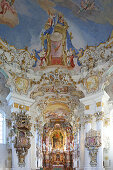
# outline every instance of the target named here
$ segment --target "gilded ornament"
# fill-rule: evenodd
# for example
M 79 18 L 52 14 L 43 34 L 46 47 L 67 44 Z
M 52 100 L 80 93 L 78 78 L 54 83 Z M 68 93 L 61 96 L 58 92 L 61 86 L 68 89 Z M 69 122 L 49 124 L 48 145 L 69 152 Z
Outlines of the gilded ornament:
M 17 108 L 19 107 L 19 104 L 15 103 L 14 102 L 14 107 Z
M 12 124 L 11 120 L 10 119 L 6 119 L 6 124 L 8 128 L 11 128 Z
M 107 127 L 110 125 L 110 118 L 105 118 L 104 121 L 104 126 Z
M 103 120 L 104 116 L 104 112 L 102 111 L 100 112 L 98 112 L 94 114 L 96 118 L 96 122 L 97 121 Z
M 29 81 L 26 79 L 22 77 L 18 77 L 15 79 L 15 83 L 17 91 L 20 92 L 22 91 L 24 94 L 27 93 L 29 84 Z
M 10 131 L 9 135 L 10 137 L 15 136 L 14 145 L 15 150 L 16 148 L 16 152 L 18 156 L 18 163 L 20 167 L 25 166 L 25 156 L 27 155 L 28 151 L 28 150 L 31 146 L 30 142 L 30 138 L 28 137 L 32 136 L 32 133 L 30 132 L 31 128 L 32 123 L 31 125 L 30 121 L 31 117 L 24 112 L 19 112 L 21 113 L 12 113 L 12 129 Z
M 98 107 L 99 107 L 103 104 L 101 102 L 97 102 L 96 105 Z
M 88 114 L 84 116 L 85 124 L 93 122 L 92 121 L 92 115 L 90 114 Z
M 91 106 L 87 105 L 85 106 L 85 110 L 89 110 L 89 107 Z
M 94 75 L 91 76 L 86 79 L 85 85 L 88 91 L 89 92 L 96 91 L 98 89 L 99 83 L 98 77 Z
M 1 66 L 2 62 L 0 59 L 0 64 Z
M 92 167 L 96 167 L 97 165 L 97 155 L 98 149 L 101 145 L 101 135 L 100 131 L 98 131 L 91 129 L 92 130 L 88 130 L 90 131 L 86 133 L 85 143 L 85 147 L 89 150 L 89 154 L 90 158 L 91 159 L 90 164 Z

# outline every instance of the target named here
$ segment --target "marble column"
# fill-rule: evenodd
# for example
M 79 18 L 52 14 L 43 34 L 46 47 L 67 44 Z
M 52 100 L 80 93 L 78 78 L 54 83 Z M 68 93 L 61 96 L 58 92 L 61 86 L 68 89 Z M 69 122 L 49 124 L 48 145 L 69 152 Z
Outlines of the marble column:
M 40 132 L 39 137 L 39 160 L 38 158 L 39 162 L 39 166 L 38 167 L 42 168 L 43 166 L 43 159 L 42 146 L 42 134 Z
M 74 135 L 73 133 L 74 140 L 73 144 L 74 142 L 73 153 L 73 168 L 74 170 L 77 166 L 77 164 L 76 157 L 77 157 L 76 152 L 76 133 L 74 128 Z
M 82 149 L 82 153 L 84 153 L 84 161 L 83 160 L 82 156 L 80 156 L 82 160 L 82 166 L 81 164 L 80 168 L 86 170 L 91 170 L 92 168 L 90 164 L 91 159 L 90 161 L 89 150 L 85 147 L 85 143 L 86 133 L 90 131 L 88 130 L 91 130 L 92 124 L 92 116 L 94 112 L 95 114 L 95 110 L 94 101 L 91 99 L 93 99 L 92 94 L 91 96 L 87 96 L 84 98 L 80 99 L 80 102 L 84 104 L 84 115 L 83 122 L 84 126 L 83 124 L 84 128 L 83 130 L 84 134 L 83 137 L 81 139 L 83 143 L 84 147 L 83 145 L 84 152 L 83 151 Z
M 78 166 L 78 162 L 77 164 L 78 160 L 77 150 L 78 146 L 78 128 L 76 126 L 76 130 L 75 141 L 75 167 L 77 170 Z
M 29 114 L 30 114 L 30 107 L 34 102 L 35 101 L 29 98 L 27 98 L 21 95 L 11 92 L 7 97 L 6 100 L 7 98 L 8 103 L 11 107 L 11 113 L 13 112 L 20 113 L 18 112 L 22 109 L 19 108 L 24 108 L 25 111 Z M 18 157 L 16 151 L 15 147 L 14 149 L 14 144 L 12 144 L 12 170 L 31 170 L 32 168 L 32 162 L 31 157 L 32 157 L 31 153 L 30 149 L 31 151 L 31 147 L 28 151 L 28 153 L 25 158 L 25 167 L 19 167 L 18 162 Z M 36 166 L 35 167 L 36 169 Z
M 97 130 L 98 131 L 100 131 L 101 139 L 101 145 L 98 149 L 97 156 L 97 168 L 98 170 L 102 170 L 103 168 L 103 122 L 104 112 L 98 112 L 96 115 Z
M 104 143 L 103 138 L 103 121 L 105 117 L 105 116 L 109 116 L 109 112 L 108 103 L 109 97 L 105 91 L 101 91 L 96 97 L 95 99 L 96 103 L 96 113 L 94 114 L 96 118 L 96 121 L 97 131 L 100 131 L 101 137 L 101 145 L 98 149 L 97 156 L 97 170 L 102 170 L 104 169 L 103 164 L 103 156 L 104 158 L 103 151 L 103 141 Z
M 86 138 L 86 133 L 87 133 L 91 130 L 92 116 L 93 115 L 87 114 L 89 115 L 85 115 L 85 136 Z M 90 160 L 91 162 L 89 154 L 89 150 L 85 147 L 85 154 L 84 158 L 85 158 L 84 166 L 84 170 L 90 170 L 91 169 Z M 85 142 L 84 141 L 84 143 L 85 143 Z
M 80 136 L 80 165 L 79 170 L 84 170 L 84 157 L 85 151 L 84 153 L 85 147 L 85 145 L 84 140 L 85 142 L 84 135 L 84 128 L 85 128 L 83 124 L 81 125 Z

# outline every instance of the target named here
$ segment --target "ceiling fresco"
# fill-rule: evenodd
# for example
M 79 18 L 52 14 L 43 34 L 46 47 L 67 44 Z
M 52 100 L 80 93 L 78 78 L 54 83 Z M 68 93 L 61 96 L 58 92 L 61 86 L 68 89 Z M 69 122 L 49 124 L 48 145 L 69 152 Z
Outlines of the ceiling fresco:
M 74 142 L 73 134 L 77 137 L 76 145 L 76 156 L 79 157 L 79 129 L 81 128 L 93 118 L 94 124 L 92 122 L 92 127 L 96 128 L 96 122 L 104 115 L 103 111 L 106 105 L 108 99 L 104 99 L 104 95 L 107 96 L 105 90 L 113 101 L 113 15 L 113 0 L 0 0 L 0 107 L 7 115 L 11 129 L 9 135 L 15 139 L 14 148 L 16 148 L 19 160 L 21 165 L 25 163 L 24 159 L 30 146 L 34 145 L 34 140 L 30 143 L 30 136 L 35 135 L 34 130 L 40 137 L 36 140 L 42 141 L 44 152 L 43 158 L 49 156 L 45 153 L 50 151 L 52 145 L 53 151 L 61 150 L 62 154 L 64 149 L 69 153 L 73 150 Z M 41 145 L 36 145 L 37 149 L 37 156 L 41 151 Z M 62 156 L 69 162 L 73 156 L 69 157 Z M 57 160 L 54 154 L 52 159 Z M 109 112 L 105 109 L 106 115 Z M 43 139 L 40 138 L 43 133 Z M 8 141 L 11 143 L 12 139 Z M 93 96 L 95 93 L 95 99 Z M 65 166 L 65 160 L 63 160 Z
M 76 49 L 84 48 L 85 49 L 87 45 L 90 46 L 94 46 L 106 41 L 110 35 L 113 29 L 113 0 L 109 0 L 105 1 L 101 0 L 63 0 L 52 0 L 54 1 L 46 0 L 23 0 L 25 1 L 19 0 L 0 0 L 0 6 L 1 4 L 0 11 L 0 37 L 11 45 L 14 45 L 16 48 L 21 49 L 28 47 L 29 50 L 35 49 L 39 50 L 41 47 L 40 37 L 42 32 L 44 31 L 44 26 L 47 21 L 49 16 L 56 15 L 54 16 L 63 15 L 69 26 L 69 32 L 72 32 L 72 38 L 73 36 L 72 43 Z M 58 17 L 55 19 L 58 20 Z
M 52 0 L 54 1 L 46 0 L 14 0 L 0 0 L 1 9 L 0 14 L 0 68 L 0 72 L 7 75 L 8 78 L 6 83 L 11 91 L 29 98 L 35 101 L 33 107 L 38 110 L 39 108 L 41 114 L 45 120 L 56 118 L 64 118 L 72 121 L 74 114 L 76 116 L 75 109 L 80 110 L 82 107 L 80 99 L 89 94 L 104 89 L 108 86 L 106 78 L 111 73 L 113 72 L 113 24 L 112 20 L 113 18 L 112 11 L 113 1 L 107 0 L 109 1 L 77 0 L 74 1 L 70 0 Z

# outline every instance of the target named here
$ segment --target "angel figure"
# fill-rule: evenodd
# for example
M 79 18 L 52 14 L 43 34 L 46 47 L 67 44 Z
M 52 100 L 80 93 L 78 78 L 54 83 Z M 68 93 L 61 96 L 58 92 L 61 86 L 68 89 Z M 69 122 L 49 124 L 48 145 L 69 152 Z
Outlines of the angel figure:
M 70 48 L 70 49 L 67 53 L 67 66 L 75 67 L 74 60 L 73 61 L 74 57 L 72 48 Z
M 51 28 L 52 24 L 54 27 L 55 23 L 55 17 L 56 17 L 54 13 L 49 10 L 48 9 L 48 13 L 49 17 L 47 23 Z
M 95 10 L 96 9 L 94 0 L 84 0 L 86 1 L 82 0 L 81 1 L 81 6 L 79 12 L 79 13 L 85 10 L 85 11 L 90 10 Z
M 42 52 L 40 52 L 39 56 L 40 54 L 40 59 L 41 63 L 40 61 L 40 66 L 46 66 L 46 57 L 47 53 L 45 49 L 43 49 Z
M 3 15 L 8 11 L 6 10 L 10 10 L 14 15 L 15 13 L 15 9 L 14 11 L 13 5 L 15 0 L 2 0 L 0 4 L 2 11 L 1 9 L 0 14 L 4 14 Z

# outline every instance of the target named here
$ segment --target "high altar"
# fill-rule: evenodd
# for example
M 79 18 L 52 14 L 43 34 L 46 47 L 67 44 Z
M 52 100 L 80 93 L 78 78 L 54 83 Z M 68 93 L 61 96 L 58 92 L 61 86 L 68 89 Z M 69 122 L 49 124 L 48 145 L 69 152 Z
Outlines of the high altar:
M 56 168 L 63 168 L 72 169 L 73 165 L 72 154 L 72 150 L 70 150 L 71 145 L 73 145 L 72 142 L 73 138 L 72 133 L 72 129 L 71 125 L 65 122 L 65 120 L 59 120 L 61 119 L 57 120 L 52 121 L 52 119 L 50 124 L 46 124 L 44 128 L 43 145 L 43 157 L 44 155 L 43 162 L 43 166 L 49 169 Z M 65 128 L 63 127 L 64 125 L 65 127 Z M 49 133 L 46 133 L 47 132 Z M 49 147 L 46 147 L 47 146 Z

